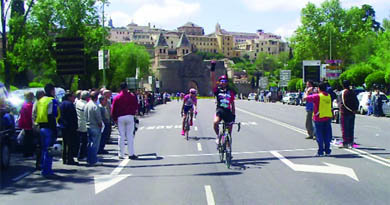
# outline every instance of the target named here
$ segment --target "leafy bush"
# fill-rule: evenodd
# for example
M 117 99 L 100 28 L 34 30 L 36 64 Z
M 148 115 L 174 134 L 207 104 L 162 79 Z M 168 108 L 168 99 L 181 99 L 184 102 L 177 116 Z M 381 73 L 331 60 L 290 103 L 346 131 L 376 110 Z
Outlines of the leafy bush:
M 369 90 L 370 89 L 374 88 L 374 85 L 380 86 L 384 86 L 386 85 L 385 76 L 385 72 L 383 71 L 376 71 L 367 76 L 367 78 L 365 80 L 366 86 Z

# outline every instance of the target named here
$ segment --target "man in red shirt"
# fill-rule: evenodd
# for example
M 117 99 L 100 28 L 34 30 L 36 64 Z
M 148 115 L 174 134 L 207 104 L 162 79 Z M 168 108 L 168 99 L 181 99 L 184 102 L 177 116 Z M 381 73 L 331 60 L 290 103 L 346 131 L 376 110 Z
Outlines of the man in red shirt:
M 120 85 L 121 90 L 119 94 L 114 98 L 112 106 L 111 113 L 113 119 L 115 123 L 117 123 L 120 136 L 118 142 L 119 150 L 118 155 L 119 159 L 124 159 L 125 138 L 126 136 L 128 147 L 129 159 L 133 159 L 133 160 L 138 158 L 134 153 L 134 117 L 137 113 L 138 103 L 137 99 L 134 93 L 128 91 L 127 85 L 124 81 Z

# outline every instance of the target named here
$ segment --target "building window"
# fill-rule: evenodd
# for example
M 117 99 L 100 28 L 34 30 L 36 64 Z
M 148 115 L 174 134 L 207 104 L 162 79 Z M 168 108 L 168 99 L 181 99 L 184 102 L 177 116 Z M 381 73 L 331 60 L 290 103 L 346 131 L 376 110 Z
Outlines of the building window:
M 261 51 L 263 51 L 263 48 L 261 48 Z
M 160 53 L 162 53 L 162 49 L 160 49 Z
M 257 49 L 256 52 L 259 52 L 259 49 Z
M 268 52 L 269 51 L 272 49 L 268 48 Z
M 185 54 L 185 50 L 183 48 L 182 53 Z
M 186 51 L 187 55 L 189 52 L 188 48 Z
M 163 49 L 164 53 L 166 53 L 166 49 Z

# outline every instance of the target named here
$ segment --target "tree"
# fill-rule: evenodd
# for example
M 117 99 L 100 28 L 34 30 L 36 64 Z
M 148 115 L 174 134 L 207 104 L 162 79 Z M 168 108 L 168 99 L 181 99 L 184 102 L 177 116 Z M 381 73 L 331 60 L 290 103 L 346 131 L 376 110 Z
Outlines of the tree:
M 384 86 L 386 85 L 385 76 L 385 72 L 383 71 L 375 71 L 366 77 L 365 82 L 367 89 L 373 89 L 374 87 L 374 85 L 381 86 L 385 87 Z
M 10 38 L 13 38 L 15 43 L 12 50 L 9 54 L 9 59 L 13 66 L 17 67 L 19 72 L 21 72 L 26 69 L 33 71 L 35 77 L 34 81 L 44 84 L 50 82 L 69 89 L 75 76 L 58 76 L 56 73 L 56 66 L 54 45 L 56 37 L 83 37 L 85 42 L 84 51 L 86 57 L 87 67 L 86 71 L 87 75 L 83 75 L 79 76 L 82 88 L 98 87 L 100 83 L 100 75 L 97 69 L 97 54 L 103 43 L 102 35 L 108 31 L 102 29 L 99 21 L 99 17 L 96 4 L 97 0 L 69 0 L 65 1 L 59 0 L 47 0 L 45 1 L 30 1 L 32 6 L 34 2 L 34 7 L 28 9 L 27 11 L 31 10 L 30 15 L 24 15 L 25 23 L 23 32 L 20 36 L 10 33 Z M 16 20 L 10 21 L 11 27 L 18 25 Z
M 349 69 L 341 74 L 340 77 L 340 85 L 343 80 L 349 80 L 353 86 L 361 86 L 364 84 L 366 77 L 374 71 L 370 64 L 365 63 L 361 63 L 359 64 L 355 64 L 349 67 Z
M 148 76 L 150 73 L 149 69 L 150 65 L 150 58 L 149 54 L 143 46 L 140 46 L 133 43 L 122 44 L 120 43 L 116 43 L 109 46 L 110 54 L 110 68 L 107 72 L 108 83 L 107 87 L 114 89 L 119 88 L 119 84 L 124 81 L 125 81 L 126 77 L 135 77 L 136 72 L 136 68 L 139 67 L 140 69 L 140 73 L 139 77 L 142 78 Z
M 303 79 L 295 78 L 293 79 L 291 79 L 288 83 L 287 90 L 290 91 L 297 91 L 297 83 L 301 80 Z

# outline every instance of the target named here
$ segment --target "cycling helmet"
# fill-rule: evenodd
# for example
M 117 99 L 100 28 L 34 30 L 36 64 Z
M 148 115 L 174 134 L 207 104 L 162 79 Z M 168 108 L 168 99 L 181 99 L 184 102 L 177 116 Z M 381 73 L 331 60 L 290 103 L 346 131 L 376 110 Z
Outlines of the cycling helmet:
M 223 75 L 219 77 L 218 80 L 219 81 L 224 80 L 228 81 L 228 79 L 226 75 Z
M 197 92 L 197 90 L 193 88 L 192 87 L 189 91 L 189 93 L 196 94 Z

